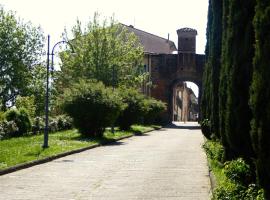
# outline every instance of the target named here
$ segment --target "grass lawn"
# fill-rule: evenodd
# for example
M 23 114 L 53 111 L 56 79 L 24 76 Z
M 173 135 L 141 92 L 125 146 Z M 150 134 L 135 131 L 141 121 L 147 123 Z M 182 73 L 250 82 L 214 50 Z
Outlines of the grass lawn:
M 61 153 L 101 143 L 107 140 L 115 139 L 119 138 L 123 136 L 127 136 L 135 134 L 141 134 L 148 131 L 154 130 L 156 128 L 160 128 L 157 126 L 150 126 L 134 125 L 130 131 L 119 131 L 116 127 L 114 135 L 111 133 L 109 128 L 106 130 L 103 138 L 82 138 L 76 129 L 58 132 L 49 134 L 49 148 L 44 149 L 42 148 L 43 140 L 43 135 L 28 136 L 13 138 L 8 139 L 0 141 L 0 170 L 19 164 L 47 157 Z

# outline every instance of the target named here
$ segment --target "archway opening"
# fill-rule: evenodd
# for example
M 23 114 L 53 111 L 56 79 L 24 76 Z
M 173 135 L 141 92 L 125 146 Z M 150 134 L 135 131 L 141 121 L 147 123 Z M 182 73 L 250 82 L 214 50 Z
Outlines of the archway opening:
M 187 81 L 179 81 L 174 84 L 173 88 L 172 103 L 172 121 L 180 122 L 197 121 L 198 121 L 199 115 L 199 99 L 198 101 L 199 93 L 199 88 L 195 83 Z

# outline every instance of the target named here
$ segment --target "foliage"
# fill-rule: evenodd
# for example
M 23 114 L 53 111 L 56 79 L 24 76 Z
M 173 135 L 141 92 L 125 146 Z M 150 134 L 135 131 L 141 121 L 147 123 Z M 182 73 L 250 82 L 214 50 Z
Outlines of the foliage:
M 230 64 L 228 71 L 229 76 L 227 78 L 228 83 L 227 88 L 226 116 L 225 119 L 225 132 L 229 148 L 230 154 L 228 159 L 233 158 L 242 157 L 247 160 L 254 155 L 251 143 L 250 133 L 250 128 L 249 124 L 252 116 L 251 111 L 248 105 L 249 95 L 249 87 L 251 83 L 252 69 L 252 59 L 254 55 L 254 32 L 252 22 L 254 15 L 255 0 L 247 0 L 240 4 L 237 0 L 234 0 L 229 2 L 229 14 L 227 27 L 228 31 L 227 40 L 229 41 L 227 44 L 230 49 L 227 53 L 226 58 Z M 240 54 L 238 49 L 242 49 Z
M 16 101 L 15 105 L 17 109 L 22 109 L 22 108 L 26 109 L 26 110 L 31 118 L 34 118 L 36 113 L 35 100 L 34 96 L 33 95 L 31 96 L 24 96 L 26 97 L 18 96 L 16 97 Z
M 153 98 L 147 97 L 149 98 L 145 98 L 144 102 L 145 112 L 143 115 L 144 119 L 144 123 L 147 124 L 159 124 L 161 123 L 160 114 L 166 110 L 166 108 L 167 108 L 165 103 L 161 101 L 157 100 Z
M 228 182 L 224 184 L 219 186 L 214 190 L 212 200 L 237 200 L 241 199 L 240 196 L 240 194 L 243 189 L 243 187 L 231 182 Z
M 269 100 L 270 96 L 270 82 L 269 78 L 270 74 L 270 62 L 269 58 L 270 40 L 270 3 L 267 1 L 257 0 L 256 13 L 255 17 L 253 22 L 255 30 L 255 53 L 253 69 L 254 70 L 252 82 L 252 85 L 250 89 L 250 105 L 252 109 L 253 114 L 253 118 L 251 123 L 252 129 L 251 133 L 253 142 L 253 147 L 256 153 L 256 164 L 258 180 L 260 184 L 265 190 L 267 199 L 270 199 L 270 140 L 269 129 L 270 131 L 270 104 Z
M 35 112 L 35 116 L 39 116 L 44 115 L 45 109 L 45 100 L 46 76 L 46 67 L 42 65 L 36 65 L 31 71 L 32 75 L 30 84 L 28 85 L 29 91 L 28 96 L 34 96 L 34 102 Z M 50 98 L 54 97 L 54 93 L 50 93 Z M 52 84 L 51 89 L 51 90 L 54 89 L 54 84 Z M 54 106 L 50 105 L 51 108 L 54 108 L 52 107 Z
M 230 161 L 225 162 L 224 165 L 224 174 L 231 180 L 236 182 L 240 184 L 244 184 L 244 185 L 250 182 L 251 178 L 251 170 L 249 165 L 245 163 L 245 162 L 242 158 L 238 158 L 238 159 Z
M 210 129 L 213 134 L 215 134 L 215 137 L 220 138 L 219 127 L 219 95 L 217 95 L 219 92 L 219 79 L 221 63 L 221 54 L 222 22 L 221 24 L 222 18 L 222 1 L 218 0 L 210 0 L 209 3 L 208 17 L 207 32 L 207 39 L 206 54 L 206 58 L 205 71 L 203 75 L 203 84 L 204 86 L 202 100 L 203 103 L 201 105 L 203 113 L 203 118 L 207 118 L 211 120 Z
M 207 155 L 207 157 L 211 159 L 216 161 L 221 162 L 223 161 L 224 149 L 222 145 L 218 142 L 214 141 L 206 141 L 203 145 L 203 147 Z
M 111 126 L 115 121 L 120 113 L 125 107 L 122 101 L 117 92 L 115 92 L 110 88 L 105 88 L 104 84 L 100 82 L 94 81 L 86 81 L 80 80 L 79 83 L 75 83 L 71 88 L 66 90 L 64 95 L 64 99 L 63 106 L 66 113 L 73 118 L 74 125 L 83 135 L 90 136 L 94 135 L 97 136 L 102 136 L 104 131 L 107 126 Z
M 126 130 L 130 129 L 131 125 L 137 123 L 142 122 L 143 120 L 143 116 L 147 111 L 146 105 L 144 103 L 145 98 L 143 94 L 138 91 L 137 89 L 132 88 L 126 89 L 128 88 L 121 88 L 119 92 L 120 93 L 124 103 L 128 105 L 127 106 L 124 110 L 119 116 L 117 120 L 117 124 L 119 125 L 121 130 Z
M 14 121 L 17 127 L 18 127 L 18 131 L 14 132 L 12 136 L 20 136 L 27 133 L 31 128 L 31 121 L 29 116 L 27 112 L 24 108 L 22 108 L 18 110 L 16 109 L 12 109 L 8 110 L 5 114 L 5 117 L 7 121 Z
M 59 115 L 61 116 L 57 116 L 57 124 L 58 130 L 67 130 L 72 128 L 72 122 L 73 124 L 72 118 L 68 117 L 70 116 L 63 115 Z
M 0 88 L 1 104 L 4 110 L 6 109 L 7 103 L 14 103 L 16 96 L 19 95 L 26 96 L 29 92 L 29 86 L 31 83 L 32 75 L 32 71 L 35 67 L 36 64 L 40 62 L 40 58 L 42 53 L 43 41 L 43 37 L 39 28 L 34 27 L 31 23 L 25 23 L 18 19 L 16 17 L 14 13 L 9 11 L 7 13 L 0 5 L 0 58 L 1 62 L 0 77 Z
M 33 119 L 32 130 L 33 135 L 37 134 L 38 133 L 39 133 L 44 130 L 45 126 L 45 124 L 44 120 L 40 117 L 36 117 Z
M 264 200 L 264 194 L 263 190 L 259 188 L 256 184 L 252 183 L 250 177 L 251 171 L 250 167 L 246 164 L 242 158 L 237 158 L 239 159 L 226 162 L 223 164 L 219 162 L 223 160 L 224 149 L 220 142 L 214 141 L 206 141 L 203 147 L 207 155 L 210 166 L 211 172 L 215 174 L 216 185 L 213 191 L 212 198 L 214 200 L 240 200 L 238 199 L 245 200 Z
M 13 121 L 5 121 L 7 120 L 0 122 L 0 140 L 3 139 L 11 137 L 15 135 L 16 135 L 16 134 L 19 130 L 16 123 L 12 120 Z
M 230 157 L 226 155 L 230 155 L 229 150 L 229 144 L 228 144 L 225 132 L 225 124 L 226 112 L 227 92 L 227 88 L 228 80 L 227 82 L 228 74 L 228 70 L 230 65 L 229 60 L 228 58 L 227 60 L 228 52 L 230 47 L 229 45 L 231 41 L 230 42 L 227 38 L 228 32 L 227 26 L 228 26 L 229 3 L 228 1 L 223 1 L 222 20 L 222 41 L 221 64 L 220 73 L 219 80 L 220 78 L 219 85 L 219 128 L 220 138 L 225 151 L 224 152 L 224 157 Z
M 205 119 L 203 120 L 202 120 L 200 124 L 201 124 L 201 130 L 203 134 L 206 138 L 210 140 L 212 135 L 211 130 L 211 124 L 210 120 L 206 119 Z
M 57 80 L 57 89 L 59 93 L 79 78 L 84 79 L 95 79 L 102 82 L 107 86 L 115 86 L 124 85 L 128 87 L 136 85 L 139 85 L 140 77 L 143 67 L 142 63 L 143 57 L 143 50 L 139 43 L 138 38 L 132 33 L 128 32 L 124 26 L 115 22 L 112 17 L 109 21 L 105 20 L 101 22 L 97 13 L 96 13 L 92 21 L 89 22 L 85 28 L 82 27 L 81 22 L 77 21 L 77 23 L 72 30 L 72 40 L 70 41 L 76 53 L 74 56 L 70 51 L 62 52 L 61 57 L 62 61 L 61 72 L 58 73 Z M 76 77 L 76 79 L 71 79 L 71 77 Z
M 0 111 L 0 122 L 4 121 L 5 117 L 5 112 Z

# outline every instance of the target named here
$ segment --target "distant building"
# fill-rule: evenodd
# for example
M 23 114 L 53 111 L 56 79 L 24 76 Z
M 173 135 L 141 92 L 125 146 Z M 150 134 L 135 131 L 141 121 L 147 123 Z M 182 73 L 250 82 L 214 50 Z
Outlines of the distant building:
M 123 24 L 128 30 L 136 35 L 144 49 L 144 61 L 145 71 L 149 72 L 151 81 L 154 87 L 150 87 L 144 84 L 142 90 L 144 94 L 154 97 L 167 103 L 167 111 L 163 117 L 165 121 L 170 121 L 175 120 L 179 121 L 197 120 L 199 111 L 198 103 L 200 98 L 200 94 L 202 82 L 202 74 L 205 60 L 205 56 L 203 55 L 196 54 L 196 40 L 197 30 L 189 28 L 184 28 L 177 30 L 178 38 L 178 50 L 173 41 L 169 40 L 169 38 L 164 38 L 133 27 L 132 25 L 128 26 Z M 197 98 L 191 89 L 186 87 L 184 81 L 190 81 L 195 83 L 199 89 L 199 97 Z

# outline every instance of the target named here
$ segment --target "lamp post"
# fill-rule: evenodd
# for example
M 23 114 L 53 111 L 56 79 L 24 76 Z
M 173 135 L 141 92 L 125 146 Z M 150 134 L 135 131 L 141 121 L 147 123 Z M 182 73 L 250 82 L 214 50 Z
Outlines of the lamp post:
M 62 41 L 57 42 L 53 47 L 51 53 L 50 52 L 50 35 L 48 35 L 48 40 L 47 59 L 47 67 L 46 84 L 46 88 L 45 105 L 45 124 L 44 135 L 44 139 L 43 148 L 48 148 L 48 137 L 49 127 L 48 129 L 49 121 L 49 80 L 50 70 L 54 71 L 54 53 L 55 47 L 59 45 L 60 44 L 66 43 L 67 44 L 71 47 L 72 52 L 74 52 L 73 46 L 67 41 L 64 40 Z M 51 69 L 50 66 L 50 55 L 51 57 Z

